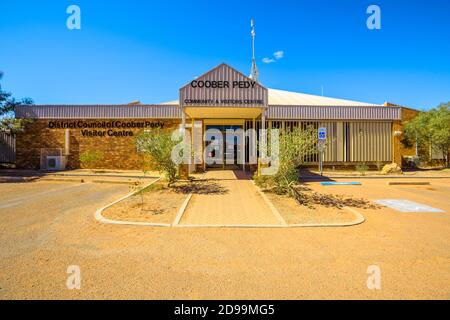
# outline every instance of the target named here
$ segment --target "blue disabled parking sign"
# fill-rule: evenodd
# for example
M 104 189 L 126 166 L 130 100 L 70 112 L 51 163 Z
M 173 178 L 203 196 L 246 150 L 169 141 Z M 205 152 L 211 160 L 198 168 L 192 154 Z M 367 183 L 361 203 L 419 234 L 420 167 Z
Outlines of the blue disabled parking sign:
M 324 152 L 326 147 L 326 143 L 327 129 L 324 127 L 320 127 L 318 130 L 318 149 L 320 153 L 319 156 L 319 166 L 320 174 L 323 175 L 323 168 L 324 156 Z
M 327 132 L 326 128 L 319 128 L 318 133 L 318 139 L 321 140 L 326 140 Z

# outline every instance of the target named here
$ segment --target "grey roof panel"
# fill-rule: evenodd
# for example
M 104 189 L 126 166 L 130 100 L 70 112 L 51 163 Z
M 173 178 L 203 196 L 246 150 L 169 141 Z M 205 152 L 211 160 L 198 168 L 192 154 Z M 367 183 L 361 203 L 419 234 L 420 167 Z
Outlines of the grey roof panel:
M 29 105 L 16 106 L 16 118 L 48 119 L 58 119 L 62 118 L 71 119 L 103 119 L 126 118 L 152 118 L 156 119 L 173 118 L 181 119 L 181 110 L 179 106 L 171 105 Z
M 134 118 L 159 119 L 181 119 L 181 110 L 179 106 L 175 105 L 32 105 L 30 106 L 20 106 L 16 107 L 16 117 L 21 118 L 44 119 L 115 119 L 126 118 L 130 119 Z M 371 106 L 292 106 L 280 105 L 274 106 L 272 105 L 268 107 L 266 117 L 269 119 L 326 120 L 401 120 L 401 107 Z
M 325 120 L 401 120 L 401 107 L 369 106 L 271 106 L 267 109 L 267 119 L 292 119 Z

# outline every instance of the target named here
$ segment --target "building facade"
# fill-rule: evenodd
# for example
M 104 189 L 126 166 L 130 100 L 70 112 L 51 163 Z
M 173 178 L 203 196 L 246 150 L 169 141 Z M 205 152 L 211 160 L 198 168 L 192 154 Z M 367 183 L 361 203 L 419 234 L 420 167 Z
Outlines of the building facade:
M 191 171 L 209 168 L 201 157 L 212 138 L 207 136 L 210 129 L 223 132 L 227 129 L 263 129 L 274 128 L 286 130 L 308 126 L 327 128 L 327 141 L 324 157 L 325 165 L 346 166 L 359 164 L 402 163 L 402 156 L 415 156 L 415 148 L 405 148 L 402 144 L 402 121 L 414 117 L 417 111 L 390 104 L 379 105 L 310 95 L 266 88 L 226 64 L 221 64 L 180 89 L 179 100 L 157 105 L 132 104 L 128 105 L 42 105 L 20 106 L 16 107 L 16 117 L 30 119 L 23 133 L 17 136 L 16 148 L 17 168 L 48 169 L 48 158 L 60 158 L 67 168 L 81 168 L 80 156 L 86 152 L 97 151 L 104 155 L 101 167 L 105 169 L 143 169 L 144 157 L 136 148 L 135 140 L 137 135 L 144 130 L 154 128 L 171 131 L 183 127 L 191 134 L 193 152 L 197 165 L 189 167 Z M 248 139 L 244 137 L 240 146 L 243 156 L 243 169 L 249 168 Z M 318 154 L 311 154 L 306 163 L 314 166 L 318 161 Z M 221 154 L 224 159 L 231 150 L 227 150 L 227 142 L 225 138 Z

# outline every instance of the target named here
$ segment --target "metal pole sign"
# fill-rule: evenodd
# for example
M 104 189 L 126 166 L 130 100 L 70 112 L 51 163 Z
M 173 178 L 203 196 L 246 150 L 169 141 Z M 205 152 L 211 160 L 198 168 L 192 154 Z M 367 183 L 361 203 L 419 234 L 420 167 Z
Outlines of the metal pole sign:
M 319 160 L 319 168 L 321 176 L 323 175 L 323 167 L 324 157 L 324 153 L 326 146 L 327 133 L 327 129 L 324 127 L 322 127 L 318 129 L 318 140 Z

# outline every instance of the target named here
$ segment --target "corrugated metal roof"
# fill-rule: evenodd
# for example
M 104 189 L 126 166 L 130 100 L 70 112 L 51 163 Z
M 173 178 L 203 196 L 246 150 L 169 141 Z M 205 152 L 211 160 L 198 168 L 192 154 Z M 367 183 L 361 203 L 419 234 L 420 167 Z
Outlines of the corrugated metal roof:
M 337 120 L 341 119 L 348 120 L 396 120 L 401 119 L 401 108 L 396 106 L 385 106 L 347 100 L 337 99 L 272 89 L 268 89 L 268 98 L 269 104 L 266 116 L 270 119 L 296 119 Z M 129 118 L 180 119 L 182 115 L 177 100 L 157 105 L 46 105 L 20 106 L 16 108 L 16 117 L 21 118 L 39 118 L 43 119 L 74 118 L 108 119 L 119 118 Z
M 301 93 L 275 89 L 268 88 L 268 104 L 271 105 L 299 106 L 377 106 L 377 104 L 356 101 L 350 100 L 325 97 Z M 166 102 L 161 105 L 178 105 L 180 101 L 176 100 Z
M 174 100 L 166 102 L 161 103 L 161 105 L 179 105 L 179 100 L 177 99 L 178 100 Z
M 300 93 L 281 90 L 273 89 L 268 89 L 269 93 L 269 105 L 277 105 L 300 106 L 375 106 L 375 104 L 354 101 L 348 100 L 325 97 Z
M 126 118 L 131 119 L 135 118 L 158 119 L 181 119 L 181 111 L 179 107 L 174 105 L 141 105 L 137 106 L 121 105 L 33 105 L 31 106 L 20 106 L 16 107 L 16 117 L 21 118 L 46 119 L 115 119 Z M 348 120 L 396 120 L 401 119 L 401 107 L 367 106 L 292 106 L 280 105 L 278 106 L 269 106 L 266 115 L 268 119 L 296 119 L 337 120 L 341 119 Z

